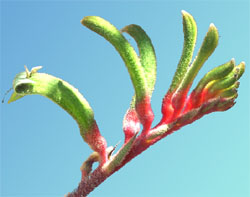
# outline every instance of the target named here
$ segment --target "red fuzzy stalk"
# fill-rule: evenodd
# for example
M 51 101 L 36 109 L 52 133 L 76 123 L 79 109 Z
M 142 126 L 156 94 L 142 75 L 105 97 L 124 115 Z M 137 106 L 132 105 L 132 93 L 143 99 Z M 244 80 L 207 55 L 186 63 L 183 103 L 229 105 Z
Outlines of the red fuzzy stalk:
M 181 115 L 184 109 L 185 105 L 186 97 L 188 91 L 188 87 L 187 90 L 174 91 L 171 93 L 168 92 L 165 96 L 163 100 L 162 107 L 162 112 L 163 116 L 160 124 L 167 124 L 173 121 Z
M 93 150 L 99 153 L 100 157 L 100 164 L 103 165 L 107 160 L 107 155 L 106 151 L 107 145 L 105 138 L 102 136 L 101 136 L 100 132 L 96 123 L 94 123 L 92 130 L 92 131 L 87 133 L 85 137 L 86 141 Z
M 179 117 L 183 111 L 185 104 L 186 99 L 189 88 L 188 88 L 184 90 L 176 91 L 176 92 L 173 96 L 172 101 L 172 105 L 174 109 L 174 112 L 172 117 L 172 121 Z
M 123 143 L 127 143 L 135 134 L 136 133 L 140 131 L 140 123 L 137 114 L 136 110 L 134 108 L 130 108 L 127 112 L 124 118 L 123 123 L 123 129 L 125 136 L 125 142 Z
M 164 123 L 166 124 L 170 122 L 171 122 L 174 111 L 174 109 L 172 105 L 172 97 L 173 93 L 167 93 L 164 98 L 162 104 L 162 119 L 160 123 L 160 124 L 164 124 Z
M 136 102 L 136 104 L 135 108 L 139 119 L 142 125 L 143 125 L 143 129 L 142 133 L 147 133 L 151 127 L 151 125 L 154 119 L 154 115 L 151 106 L 151 97 L 149 96 L 145 96 L 144 98 L 139 101 Z

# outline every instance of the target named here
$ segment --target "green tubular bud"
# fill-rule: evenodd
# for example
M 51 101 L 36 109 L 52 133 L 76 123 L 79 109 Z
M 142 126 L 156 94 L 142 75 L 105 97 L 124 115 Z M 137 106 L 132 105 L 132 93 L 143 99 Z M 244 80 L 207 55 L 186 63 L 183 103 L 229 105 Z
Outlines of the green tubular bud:
M 156 78 L 156 58 L 154 48 L 152 44 L 151 40 L 146 33 L 140 26 L 132 24 L 125 27 L 120 31 L 128 33 L 131 37 L 133 37 L 137 44 L 139 51 L 140 60 L 142 68 L 143 68 L 146 79 L 148 91 L 149 91 L 149 95 L 151 98 L 152 92 L 153 92 Z M 134 96 L 131 103 L 129 112 L 130 111 L 134 109 L 132 108 L 135 108 L 135 103 L 139 104 L 138 103 L 138 99 L 136 102 L 135 96 Z M 143 117 L 146 116 L 147 118 L 147 114 L 151 111 L 147 111 L 147 112 L 140 115 L 139 113 L 139 120 L 140 118 L 142 124 L 145 126 L 144 119 Z M 127 119 L 128 114 L 126 114 L 124 119 Z M 146 122 L 150 122 L 149 121 L 148 117 Z M 136 108 L 137 113 L 138 112 L 138 108 Z M 128 125 L 129 125 L 127 121 L 126 121 Z M 136 132 L 136 130 L 133 131 Z M 132 124 L 133 126 L 133 121 Z
M 230 86 L 230 88 L 223 90 L 224 91 L 220 93 L 220 96 L 224 98 L 228 98 L 235 97 L 237 94 L 237 89 L 235 88 L 231 88 Z
M 215 81 L 212 86 L 207 90 L 212 94 L 220 90 L 226 89 L 227 88 L 231 86 L 241 77 L 244 72 L 245 68 L 245 63 L 243 62 L 236 66 L 235 66 L 233 70 L 228 75 L 228 76 L 220 80 Z
M 240 81 L 236 81 L 233 85 L 225 89 L 223 89 L 222 93 L 221 91 L 219 95 L 224 98 L 228 98 L 233 97 L 236 95 L 237 95 L 237 88 L 238 88 L 240 83 L 238 82 Z
M 156 58 L 154 48 L 152 44 L 151 40 L 146 33 L 140 26 L 132 24 L 125 27 L 120 31 L 123 32 L 127 33 L 132 37 L 133 37 L 137 44 L 139 51 L 140 60 L 142 68 L 143 68 L 146 79 L 148 91 L 149 91 L 149 95 L 151 96 L 154 89 L 155 82 L 156 78 Z M 129 111 L 128 109 L 128 112 L 133 111 L 135 108 L 136 98 L 137 97 L 133 96 Z M 131 118 L 127 119 L 130 113 L 126 113 L 125 117 L 124 118 L 125 122 L 129 125 L 128 120 Z M 125 128 L 125 131 L 125 136 L 128 134 L 126 134 L 127 132 Z M 125 141 L 127 140 L 127 137 L 125 137 Z M 135 113 L 134 116 L 138 116 Z M 137 129 L 133 131 L 135 133 Z M 132 120 L 132 125 L 134 124 Z
M 198 54 L 193 62 L 188 69 L 186 75 L 185 75 L 181 85 L 180 84 L 180 89 L 185 90 L 189 89 L 191 86 L 195 77 L 202 66 L 209 57 L 213 52 L 217 46 L 218 45 L 218 41 L 219 35 L 217 30 L 214 24 L 210 24 L 209 30 L 208 31 L 204 39 L 201 47 L 199 50 Z
M 213 69 L 206 74 L 200 81 L 196 87 L 192 92 L 189 98 L 191 104 L 187 109 L 191 108 L 190 107 L 195 108 L 201 105 L 201 102 L 203 98 L 202 94 L 204 89 L 210 87 L 218 80 L 227 76 L 234 68 L 235 64 L 235 60 L 233 58 L 232 60 L 228 62 Z
M 18 74 L 17 74 L 13 82 L 13 86 L 14 92 L 11 97 L 8 103 L 12 102 L 24 96 L 29 95 L 37 94 L 48 98 L 57 104 L 70 114 L 76 121 L 80 129 L 80 133 L 83 138 L 90 146 L 94 151 L 101 153 L 101 157 L 105 156 L 106 142 L 104 138 L 100 134 L 94 119 L 94 115 L 93 111 L 88 103 L 79 91 L 68 83 L 63 80 L 47 74 L 43 73 L 32 73 L 32 75 L 27 75 L 27 72 L 23 72 Z M 95 140 L 95 143 L 92 142 Z
M 177 89 L 186 73 L 188 69 L 188 67 L 192 59 L 194 49 L 196 41 L 197 35 L 197 26 L 195 21 L 191 15 L 185 11 L 182 11 L 183 21 L 183 22 L 184 42 L 182 54 L 180 61 L 179 61 L 177 69 L 174 76 L 170 87 L 169 92 L 171 92 Z
M 34 94 L 38 94 L 46 97 L 50 99 L 64 109 L 77 120 L 78 123 L 81 123 L 80 127 L 84 130 L 90 130 L 93 124 L 94 120 L 94 115 L 92 110 L 88 103 L 78 91 L 78 90 L 66 82 L 60 79 L 44 73 L 38 73 L 34 74 L 28 79 L 26 78 L 26 74 L 27 73 L 23 72 L 18 74 L 15 78 L 13 82 L 13 88 L 17 96 L 22 96 Z M 11 98 L 10 103 L 15 98 Z
M 132 24 L 123 28 L 121 31 L 124 32 L 128 33 L 131 37 L 133 37 L 137 44 L 139 51 L 140 58 L 141 64 L 144 70 L 145 76 L 147 81 L 147 85 L 150 90 L 151 94 L 153 92 L 156 79 L 156 60 L 155 51 L 153 46 L 151 40 L 146 33 L 140 26 L 133 24 Z
M 240 78 L 243 74 L 245 70 L 245 62 L 241 62 L 240 64 L 236 66 L 236 72 L 237 78 L 236 76 L 237 80 L 240 79 Z
M 233 59 L 228 62 L 213 69 L 206 74 L 200 81 L 197 86 L 194 90 L 194 92 L 199 93 L 203 90 L 206 85 L 211 81 L 220 79 L 226 77 L 233 69 L 235 65 L 235 60 Z
M 82 19 L 81 22 L 83 25 L 102 36 L 112 44 L 116 49 L 119 53 L 126 65 L 132 81 L 133 85 L 135 89 L 136 97 L 139 101 L 140 100 L 145 97 L 148 93 L 146 78 L 139 58 L 138 57 L 134 49 L 125 38 L 118 29 L 107 21 L 100 17 L 96 16 L 87 16 Z

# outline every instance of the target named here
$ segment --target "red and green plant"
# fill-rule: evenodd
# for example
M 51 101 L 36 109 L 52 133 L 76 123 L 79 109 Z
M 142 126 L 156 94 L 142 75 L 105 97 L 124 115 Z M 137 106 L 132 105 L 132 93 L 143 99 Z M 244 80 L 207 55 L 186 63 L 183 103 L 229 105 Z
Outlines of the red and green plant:
M 14 92 L 9 100 L 9 103 L 27 95 L 38 94 L 49 98 L 69 113 L 76 121 L 79 127 L 81 136 L 94 152 L 84 161 L 81 167 L 82 177 L 78 187 L 71 193 L 67 194 L 68 197 L 79 196 L 86 196 L 111 175 L 118 170 L 135 157 L 140 154 L 152 145 L 185 125 L 189 124 L 200 118 L 206 114 L 217 111 L 224 111 L 229 109 L 235 104 L 235 100 L 237 96 L 238 81 L 244 72 L 245 67 L 245 63 L 241 62 L 239 65 L 235 65 L 235 60 L 233 59 L 209 71 L 199 82 L 192 92 L 188 94 L 193 81 L 200 69 L 213 52 L 218 44 L 219 35 L 215 26 L 211 24 L 196 57 L 192 60 L 193 53 L 196 41 L 197 29 L 195 21 L 189 13 L 182 11 L 183 21 L 184 44 L 181 58 L 169 89 L 163 99 L 162 106 L 162 120 L 155 126 L 151 126 L 154 119 L 154 114 L 151 107 L 151 98 L 154 88 L 156 77 L 156 58 L 154 48 L 150 39 L 143 29 L 137 25 L 129 25 L 120 30 L 102 18 L 95 16 L 88 16 L 83 18 L 81 22 L 83 25 L 102 36 L 114 46 L 122 58 L 128 70 L 135 92 L 129 108 L 124 116 L 123 127 L 125 138 L 122 146 L 116 153 L 113 146 L 108 147 L 105 139 L 101 134 L 94 118 L 94 114 L 92 109 L 86 100 L 78 90 L 63 80 L 47 74 L 37 72 L 41 67 L 32 68 L 30 72 L 25 66 L 25 72 L 18 73 L 13 82 L 13 86 Z M 123 33 L 129 34 L 136 41 L 139 51 L 138 55 L 135 50 L 123 35 Z M 93 171 L 92 168 L 94 162 L 98 162 L 99 166 Z M 140 125 L 142 125 L 142 131 L 140 131 Z

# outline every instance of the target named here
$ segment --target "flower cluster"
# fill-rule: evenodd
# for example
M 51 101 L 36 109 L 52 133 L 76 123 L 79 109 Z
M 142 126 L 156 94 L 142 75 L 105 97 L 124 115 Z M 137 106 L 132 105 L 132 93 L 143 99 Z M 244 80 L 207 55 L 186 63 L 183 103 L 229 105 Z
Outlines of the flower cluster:
M 170 87 L 163 99 L 162 106 L 162 119 L 156 126 L 152 127 L 152 123 L 154 119 L 154 114 L 151 107 L 151 98 L 154 88 L 156 77 L 156 57 L 153 45 L 150 38 L 140 26 L 134 24 L 126 26 L 120 30 L 102 18 L 97 16 L 88 16 L 83 18 L 81 22 L 86 27 L 102 36 L 113 45 L 123 60 L 126 66 L 132 82 L 135 92 L 130 105 L 124 117 L 123 124 L 123 130 L 125 137 L 124 143 L 119 150 L 115 153 L 115 147 L 107 147 L 107 143 L 105 139 L 101 134 L 96 122 L 93 111 L 89 104 L 80 92 L 68 83 L 63 80 L 47 74 L 37 72 L 41 67 L 35 67 L 30 71 L 26 68 L 25 72 L 20 73 L 14 78 L 13 85 L 14 92 L 10 98 L 9 103 L 28 95 L 37 94 L 44 96 L 52 100 L 70 114 L 76 121 L 79 127 L 82 138 L 90 147 L 94 151 L 83 164 L 81 168 L 82 174 L 82 178 L 78 188 L 66 196 L 85 196 L 92 191 L 108 177 L 122 167 L 132 159 L 161 139 L 185 125 L 193 122 L 206 114 L 217 111 L 224 111 L 230 108 L 235 104 L 235 100 L 237 96 L 238 81 L 244 72 L 245 67 L 245 63 L 241 62 L 239 65 L 235 65 L 235 60 L 233 59 L 213 69 L 204 76 L 189 95 L 190 89 L 197 74 L 206 61 L 214 51 L 218 43 L 219 35 L 216 27 L 211 24 L 196 57 L 192 61 L 197 35 L 197 28 L 195 20 L 189 13 L 182 11 L 183 21 L 184 43 L 182 54 Z M 137 54 L 134 48 L 123 35 L 125 33 L 129 34 L 136 42 L 139 50 L 139 54 Z M 93 172 L 92 167 L 94 162 L 99 162 L 99 166 Z M 142 125 L 142 131 L 139 130 Z

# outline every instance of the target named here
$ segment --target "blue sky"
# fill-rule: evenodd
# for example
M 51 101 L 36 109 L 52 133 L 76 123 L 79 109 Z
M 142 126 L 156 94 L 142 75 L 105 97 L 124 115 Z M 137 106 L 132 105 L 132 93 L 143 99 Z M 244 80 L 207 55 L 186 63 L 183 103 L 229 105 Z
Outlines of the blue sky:
M 234 58 L 237 62 L 246 61 L 246 72 L 240 80 L 239 94 L 236 105 L 226 112 L 212 113 L 174 133 L 156 144 L 136 158 L 108 179 L 88 196 L 93 197 L 147 197 L 152 196 L 161 197 L 165 196 L 172 197 L 250 197 L 249 186 L 250 182 L 249 171 L 249 26 L 249 1 L 233 1 L 78 1 L 1 1 L 1 97 L 9 89 L 16 74 L 24 70 L 24 64 L 30 68 L 39 65 L 43 66 L 42 71 L 64 79 L 80 90 L 92 107 L 101 132 L 111 146 L 124 139 L 122 128 L 122 120 L 133 94 L 133 88 L 124 64 L 115 49 L 104 39 L 81 25 L 80 21 L 84 16 L 97 15 L 107 19 L 119 29 L 129 24 L 137 24 L 144 28 L 154 44 L 158 64 L 156 85 L 152 100 L 152 104 L 155 115 L 155 124 L 161 119 L 161 101 L 170 84 L 181 54 L 183 41 L 181 10 L 185 10 L 193 15 L 197 23 L 198 31 L 196 54 L 207 31 L 210 23 L 214 23 L 220 34 L 219 46 L 206 63 L 197 77 L 196 82 L 209 70 Z M 76 188 L 80 179 L 80 166 L 92 151 L 81 139 L 77 125 L 69 115 L 49 100 L 40 96 L 35 95 L 26 97 L 11 104 L 1 103 L 1 196 L 35 196 L 39 197 L 62 196 Z M 126 36 L 133 43 L 133 39 Z

